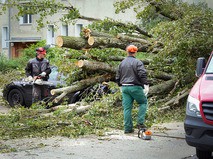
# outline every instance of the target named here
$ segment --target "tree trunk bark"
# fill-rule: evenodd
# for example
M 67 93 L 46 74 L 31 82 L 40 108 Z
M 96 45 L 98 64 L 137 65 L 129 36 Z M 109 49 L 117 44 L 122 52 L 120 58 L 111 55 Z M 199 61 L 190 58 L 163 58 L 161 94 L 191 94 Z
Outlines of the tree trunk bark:
M 176 81 L 175 79 L 171 79 L 171 80 L 166 81 L 157 85 L 155 85 L 151 87 L 150 88 L 150 92 L 149 90 L 148 96 L 159 95 L 159 94 L 163 94 L 167 93 L 171 91 L 175 85 Z
M 115 68 L 110 66 L 109 64 L 102 62 L 91 61 L 85 60 L 79 60 L 77 64 L 78 67 L 89 70 L 101 70 L 113 73 L 117 72 L 116 71 L 116 69 Z
M 94 39 L 94 43 L 93 45 L 89 45 L 88 42 L 88 40 L 81 37 L 62 36 L 61 36 L 58 36 L 56 39 L 56 45 L 60 47 L 65 47 L 74 49 L 79 50 L 93 48 L 101 48 L 99 49 L 108 48 L 119 48 L 125 50 L 127 45 L 130 43 L 127 41 L 123 41 L 117 38 L 105 37 L 93 37 Z M 140 43 L 138 42 L 131 43 L 137 46 L 139 51 L 141 51 L 145 52 L 148 50 L 148 46 Z
M 102 75 L 95 77 L 91 78 L 82 80 L 76 83 L 75 84 L 75 85 L 70 86 L 56 89 L 52 89 L 51 92 L 52 95 L 59 94 L 57 93 L 62 93 L 61 95 L 57 96 L 54 100 L 55 103 L 57 103 L 64 97 L 69 93 L 75 92 L 86 88 L 89 86 L 93 85 L 99 82 L 100 83 L 105 82 L 103 81 L 108 81 L 113 77 L 109 74 L 104 74 L 106 75 Z
M 84 38 L 80 37 L 63 36 L 62 36 L 58 36 L 56 39 L 56 45 L 60 47 L 65 47 L 74 49 L 79 50 L 80 50 L 87 45 L 87 41 Z
M 123 41 L 129 41 L 129 43 L 136 42 L 138 42 L 145 45 L 150 46 L 152 45 L 150 42 L 144 39 L 141 39 L 133 37 L 127 36 L 122 34 L 118 34 L 117 37 L 119 39 Z
M 174 107 L 179 105 L 181 100 L 185 99 L 188 95 L 189 94 L 189 90 L 184 91 L 182 94 L 179 94 L 176 96 L 172 98 L 172 99 L 165 103 L 163 107 L 158 109 L 158 111 L 162 111 L 162 112 L 172 108 L 174 108 Z

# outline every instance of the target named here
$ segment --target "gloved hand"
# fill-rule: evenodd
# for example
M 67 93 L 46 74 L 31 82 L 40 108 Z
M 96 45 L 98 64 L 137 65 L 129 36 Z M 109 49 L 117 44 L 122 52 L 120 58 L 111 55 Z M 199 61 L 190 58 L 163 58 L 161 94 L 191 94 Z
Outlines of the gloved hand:
M 40 77 L 45 77 L 46 76 L 46 72 L 42 72 L 40 75 L 42 76 Z
M 144 92 L 145 96 L 147 96 L 149 91 L 149 85 L 144 85 Z
M 28 76 L 27 79 L 29 81 L 33 81 L 33 77 L 32 76 Z

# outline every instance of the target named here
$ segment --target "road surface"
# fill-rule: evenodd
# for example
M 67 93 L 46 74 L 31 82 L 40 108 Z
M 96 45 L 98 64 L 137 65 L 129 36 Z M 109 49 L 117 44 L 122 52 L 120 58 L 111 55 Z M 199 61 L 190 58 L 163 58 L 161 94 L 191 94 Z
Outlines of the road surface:
M 159 125 L 153 126 L 152 129 L 153 135 L 151 140 L 142 140 L 137 137 L 137 133 L 125 135 L 122 130 L 114 130 L 107 132 L 105 136 L 100 137 L 94 136 L 86 136 L 81 138 L 75 139 L 66 138 L 62 137 L 54 137 L 45 139 L 39 138 L 16 139 L 12 140 L 2 141 L 6 145 L 16 149 L 18 151 L 15 152 L 0 154 L 0 159 L 197 159 L 195 155 L 195 149 L 187 145 L 184 139 L 183 123 L 180 122 L 176 123 L 167 123 Z

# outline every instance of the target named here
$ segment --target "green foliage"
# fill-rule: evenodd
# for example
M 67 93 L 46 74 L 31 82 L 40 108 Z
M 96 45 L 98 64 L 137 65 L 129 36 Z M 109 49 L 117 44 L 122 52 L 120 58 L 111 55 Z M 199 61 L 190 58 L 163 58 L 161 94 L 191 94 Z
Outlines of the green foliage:
M 118 12 L 131 7 L 134 7 L 134 9 L 137 14 L 137 18 L 141 20 L 142 24 L 140 25 L 144 27 L 154 36 L 154 38 L 160 41 L 164 44 L 164 47 L 160 53 L 160 55 L 156 57 L 152 67 L 156 69 L 160 69 L 177 75 L 179 79 L 183 80 L 186 76 L 193 76 L 196 62 L 196 59 L 201 56 L 208 57 L 212 49 L 213 45 L 213 38 L 212 21 L 213 11 L 206 6 L 206 4 L 201 3 L 197 5 L 194 4 L 190 5 L 188 3 L 184 3 L 180 0 L 169 1 L 165 0 L 154 0 L 156 1 L 144 0 L 139 1 L 137 0 L 133 0 L 129 1 L 123 0 L 124 1 L 114 3 Z M 141 10 L 140 5 L 146 1 L 147 5 L 144 10 Z M 169 61 L 173 61 L 172 64 L 168 62 Z
M 0 57 L 0 71 L 2 72 L 6 72 L 10 70 L 19 68 L 19 64 L 15 61 L 17 60 L 10 60 L 6 57 L 2 55 Z
M 192 74 L 195 67 L 196 59 L 201 56 L 208 57 L 211 50 L 213 46 L 213 34 L 212 25 L 213 19 L 211 18 L 213 15 L 213 11 L 210 9 L 204 9 L 198 6 L 193 5 L 191 6 L 188 5 L 188 11 L 185 7 L 185 12 L 191 13 L 186 15 L 181 19 L 175 20 L 177 21 L 165 22 L 160 23 L 151 31 L 156 37 L 160 37 L 159 40 L 163 42 L 165 46 L 161 53 L 162 57 L 160 60 L 165 59 L 171 59 L 175 60 L 172 72 L 178 74 L 179 77 L 184 77 L 187 73 Z M 162 64 L 165 65 L 165 63 Z
M 75 7 L 75 9 L 70 9 L 67 14 L 63 16 L 60 20 L 66 24 L 68 24 L 72 22 L 74 23 L 74 19 L 75 20 L 81 16 L 79 12 L 79 9 L 78 11 Z
M 58 13 L 62 11 L 60 10 L 68 11 L 68 13 L 63 15 L 62 16 L 60 19 L 63 23 L 67 23 L 66 24 L 71 22 L 75 19 L 79 18 L 80 15 L 78 9 L 74 8 L 71 4 L 67 3 L 65 4 L 55 0 L 38 0 L 40 1 L 34 0 L 24 2 L 23 0 L 6 0 L 4 4 L 0 5 L 0 14 L 1 14 L 5 13 L 8 8 L 17 8 L 18 12 L 15 17 L 18 19 L 20 18 L 18 17 L 28 14 L 36 15 L 35 14 L 39 15 L 37 21 L 36 19 L 37 25 L 37 30 L 39 30 L 44 27 L 47 25 L 45 24 L 54 24 L 57 28 L 57 23 L 49 17 L 53 16 Z
M 92 24 L 88 26 L 89 28 L 102 32 L 109 33 L 115 35 L 119 34 L 117 33 L 122 33 L 131 34 L 136 31 L 136 26 L 132 23 L 129 22 L 124 25 L 124 23 L 108 18 L 107 18 L 102 21 L 93 22 Z
M 118 57 L 122 56 L 126 56 L 126 52 L 123 50 L 117 48 L 113 48 L 99 49 L 93 48 L 95 49 L 92 49 L 88 52 L 92 58 L 93 58 L 98 61 L 110 61 L 110 57 L 112 56 L 116 56 L 114 57 L 118 56 Z
M 113 94 L 107 94 L 93 102 L 87 103 L 93 107 L 86 112 L 81 114 L 77 114 L 74 112 L 64 113 L 62 108 L 53 113 L 49 115 L 45 115 L 46 109 L 41 107 L 37 108 L 14 108 L 9 114 L 5 115 L 0 115 L 0 123 L 1 127 L 0 132 L 0 139 L 8 139 L 28 137 L 41 137 L 62 136 L 74 138 L 84 135 L 94 134 L 100 136 L 104 135 L 104 131 L 105 132 L 111 129 L 123 129 L 123 109 L 121 105 L 121 94 L 117 85 L 113 82 L 109 82 L 110 88 L 116 92 Z M 154 123 L 158 123 L 165 122 L 169 120 L 182 121 L 185 112 L 185 108 L 176 110 L 175 109 L 175 113 L 168 112 L 164 113 L 159 112 L 158 109 L 161 104 L 157 103 L 153 107 L 148 107 L 148 111 L 146 117 L 146 124 L 149 128 Z M 134 125 L 136 126 L 137 117 L 138 109 L 138 105 L 134 103 L 132 114 L 133 120 Z
M 157 40 L 163 43 L 164 47 L 160 53 L 156 56 L 155 61 L 152 66 L 155 71 L 159 70 L 175 74 L 181 80 L 187 76 L 194 75 L 195 61 L 197 57 L 202 56 L 207 57 L 213 47 L 213 32 L 212 28 L 213 20 L 213 15 L 212 10 L 203 7 L 203 5 L 189 5 L 178 0 L 169 1 L 165 0 L 126 0 L 114 3 L 117 8 L 116 12 L 123 11 L 128 8 L 133 7 L 138 17 L 142 22 L 141 26 L 146 28 L 154 36 L 153 41 Z M 123 129 L 123 111 L 121 105 L 121 95 L 118 91 L 114 94 L 110 94 L 103 97 L 92 103 L 93 107 L 86 114 L 64 113 L 62 109 L 57 111 L 50 117 L 42 116 L 39 110 L 44 108 L 36 105 L 29 109 L 23 108 L 15 109 L 7 116 L 0 116 L 0 137 L 4 139 L 22 137 L 47 136 L 60 135 L 70 137 L 76 137 L 80 135 L 92 134 L 103 135 L 104 131 L 111 128 Z M 47 57 L 52 65 L 57 65 L 60 71 L 69 74 L 69 83 L 88 77 L 88 73 L 76 68 L 75 63 L 81 57 L 85 56 L 91 60 L 108 61 L 111 56 L 126 56 L 126 52 L 115 48 L 107 49 L 90 49 L 87 53 L 70 49 L 59 48 L 49 48 L 47 52 Z M 121 33 L 125 33 L 130 34 L 134 32 L 136 26 L 132 24 L 125 25 L 110 19 L 106 19 L 103 21 L 99 21 L 89 26 L 96 30 L 114 34 Z M 154 123 L 165 121 L 168 119 L 175 119 L 182 120 L 184 111 L 184 108 L 179 111 L 175 111 L 176 114 L 169 112 L 165 114 L 157 111 L 161 104 L 156 102 L 154 106 L 148 108 L 146 119 L 146 125 L 150 126 Z M 35 48 L 45 46 L 45 40 L 35 45 L 30 46 L 24 50 L 21 58 L 16 60 L 23 62 L 10 64 L 10 60 L 5 62 L 5 59 L 1 60 L 0 64 L 2 71 L 7 72 L 7 68 L 23 68 L 28 60 L 35 56 Z M 79 16 L 78 10 L 74 10 L 62 20 L 66 22 Z M 137 106 L 134 105 L 132 116 L 135 123 L 137 116 Z M 142 12 L 140 8 L 143 2 L 148 2 L 149 4 Z M 138 59 L 150 58 L 148 56 L 138 52 Z M 44 6 L 52 5 L 50 0 L 39 4 Z M 108 62 L 111 66 L 115 66 L 119 63 Z M 72 59 L 64 58 L 67 53 Z M 93 96 L 89 97 L 84 101 L 89 101 Z M 40 8 L 36 9 L 34 8 L 37 12 L 41 11 Z M 40 15 L 45 18 L 46 13 Z M 19 15 L 25 14 L 23 10 Z M 117 86 L 111 86 L 118 90 Z M 37 22 L 42 26 L 41 21 Z M 58 9 L 56 5 L 56 10 Z
M 28 59 L 33 58 L 36 56 L 36 48 L 41 47 L 45 47 L 46 46 L 46 42 L 47 41 L 43 40 L 41 41 L 40 41 L 34 44 L 32 44 L 23 50 L 20 58 L 18 59 L 22 59 L 23 57 L 23 61 L 26 59 L 30 60 Z M 48 53 L 48 50 L 47 51 Z
M 4 153 L 17 152 L 17 150 L 16 149 L 11 147 L 7 145 L 4 145 L 4 144 L 0 142 L 0 153 Z
M 144 2 L 146 0 L 123 0 L 121 1 L 116 1 L 114 4 L 115 9 L 116 7 L 115 13 L 119 14 L 118 13 L 120 12 L 125 13 L 125 10 L 130 8 L 134 6 L 138 6 L 139 4 Z

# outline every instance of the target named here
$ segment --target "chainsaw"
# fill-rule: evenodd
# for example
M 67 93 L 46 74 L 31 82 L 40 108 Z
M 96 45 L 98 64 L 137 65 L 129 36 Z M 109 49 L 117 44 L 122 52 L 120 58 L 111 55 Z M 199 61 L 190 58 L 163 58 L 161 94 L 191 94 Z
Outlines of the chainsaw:
M 146 129 L 147 128 L 142 128 L 138 130 L 138 137 L 144 140 L 150 140 L 151 138 L 152 132 L 151 131 Z

